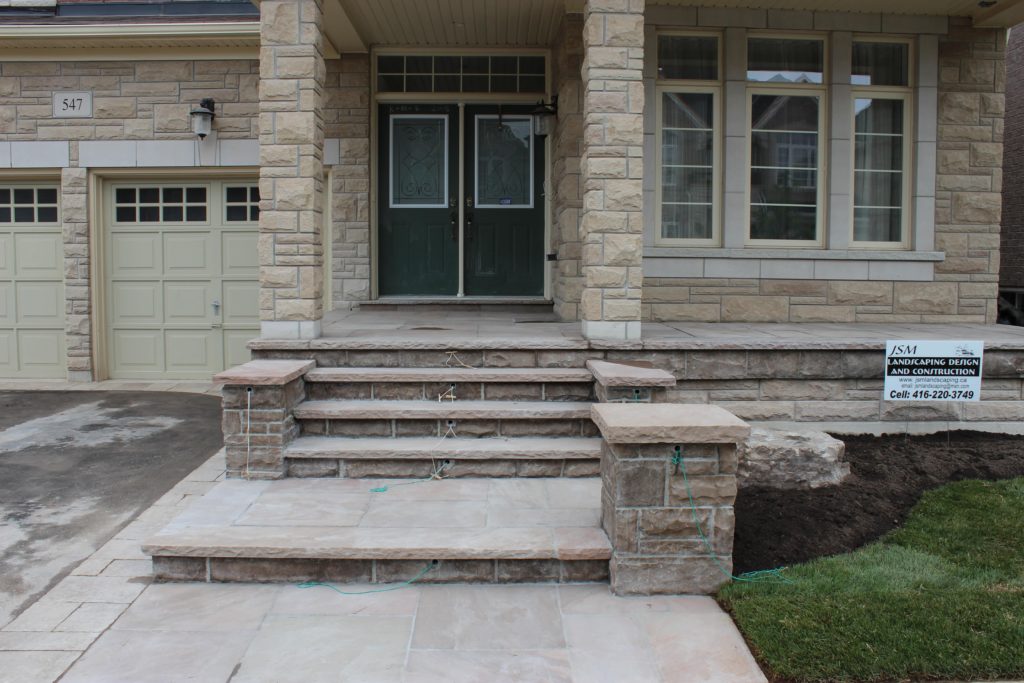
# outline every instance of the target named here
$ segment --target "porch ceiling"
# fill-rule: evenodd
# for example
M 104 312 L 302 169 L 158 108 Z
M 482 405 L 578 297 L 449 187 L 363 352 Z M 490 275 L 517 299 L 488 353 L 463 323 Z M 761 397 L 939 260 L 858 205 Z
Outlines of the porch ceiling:
M 365 51 L 371 46 L 434 47 L 547 47 L 556 42 L 562 16 L 567 12 L 581 12 L 584 0 L 329 0 L 324 4 L 328 38 L 339 51 Z M 1024 21 L 1024 0 L 999 0 L 993 7 L 981 8 L 978 0 L 698 0 L 648 0 L 648 5 L 732 7 L 755 9 L 783 9 L 961 16 L 972 16 L 978 26 L 1011 26 Z

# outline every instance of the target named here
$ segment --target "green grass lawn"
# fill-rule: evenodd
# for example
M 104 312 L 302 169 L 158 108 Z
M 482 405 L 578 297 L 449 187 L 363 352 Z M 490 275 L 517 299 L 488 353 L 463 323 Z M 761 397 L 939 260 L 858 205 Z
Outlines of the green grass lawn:
M 717 599 L 729 610 L 771 678 L 799 681 L 981 680 L 1024 678 L 1024 478 L 992 482 L 962 481 L 925 493 L 904 526 L 854 553 L 819 559 L 784 571 L 792 583 L 732 583 L 720 592 Z

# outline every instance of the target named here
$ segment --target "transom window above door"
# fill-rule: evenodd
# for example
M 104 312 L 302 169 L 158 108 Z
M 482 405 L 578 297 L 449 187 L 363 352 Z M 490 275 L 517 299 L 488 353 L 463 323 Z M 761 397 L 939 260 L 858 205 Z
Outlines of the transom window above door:
M 541 96 L 546 92 L 546 56 L 540 55 L 378 55 L 377 60 L 377 92 L 385 93 L 529 93 Z

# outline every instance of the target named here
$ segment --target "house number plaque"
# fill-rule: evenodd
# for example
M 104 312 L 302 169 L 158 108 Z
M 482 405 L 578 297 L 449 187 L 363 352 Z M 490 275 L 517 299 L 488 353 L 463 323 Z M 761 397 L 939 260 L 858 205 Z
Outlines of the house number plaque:
M 93 116 L 93 97 L 91 91 L 75 91 L 73 92 L 54 92 L 53 97 L 53 118 L 88 118 Z

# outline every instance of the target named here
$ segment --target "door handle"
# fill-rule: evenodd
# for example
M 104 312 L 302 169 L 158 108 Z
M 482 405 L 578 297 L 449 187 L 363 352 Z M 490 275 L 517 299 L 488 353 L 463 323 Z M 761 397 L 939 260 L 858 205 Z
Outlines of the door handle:
M 466 212 L 466 221 L 465 238 L 467 241 L 471 241 L 473 237 L 473 212 Z
M 450 214 L 451 238 L 453 242 L 458 242 L 458 212 L 453 210 Z
M 216 299 L 212 301 L 211 306 L 213 310 L 213 315 L 218 317 L 221 305 L 220 301 Z

